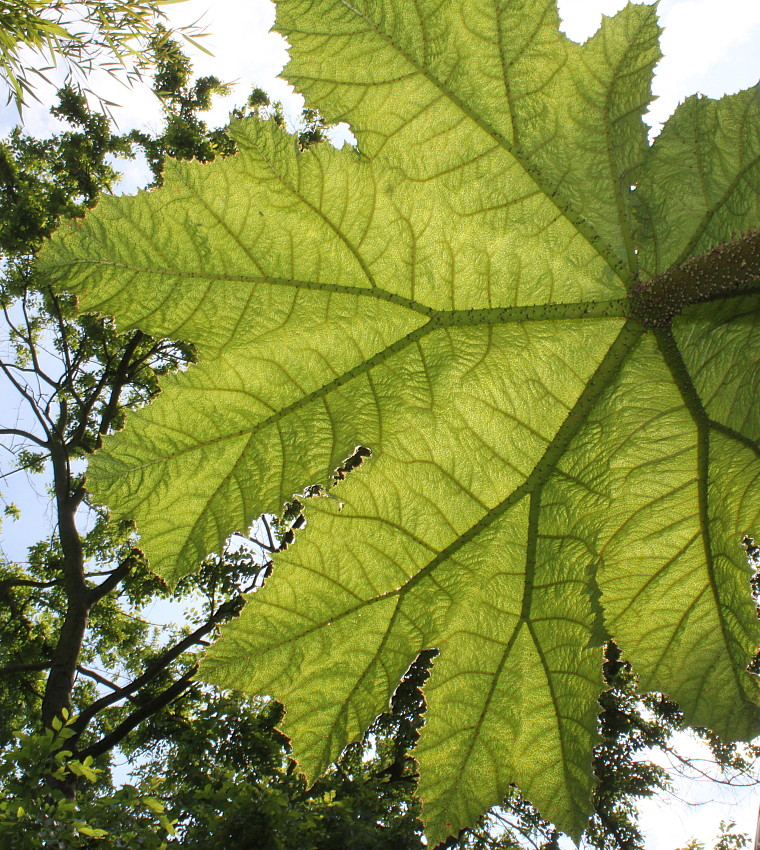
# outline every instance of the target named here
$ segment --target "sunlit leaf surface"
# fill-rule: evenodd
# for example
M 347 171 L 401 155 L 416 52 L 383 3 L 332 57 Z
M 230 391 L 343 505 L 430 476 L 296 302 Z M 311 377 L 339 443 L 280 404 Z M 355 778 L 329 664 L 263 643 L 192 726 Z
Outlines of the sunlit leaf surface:
M 757 680 L 745 671 L 759 638 L 741 536 L 759 528 L 760 424 L 760 284 L 743 236 L 760 226 L 760 108 L 757 88 L 717 101 L 689 98 L 650 146 L 643 122 L 660 35 L 653 6 L 629 5 L 581 47 L 560 34 L 554 0 L 279 0 L 277 26 L 293 46 L 286 77 L 331 121 L 349 121 L 360 150 L 322 145 L 303 154 L 275 125 L 249 120 L 233 127 L 240 154 L 210 165 L 170 163 L 164 188 L 132 198 L 105 199 L 84 222 L 66 226 L 42 257 L 58 285 L 78 293 L 82 308 L 115 314 L 120 324 L 196 343 L 200 363 L 165 381 L 163 393 L 95 456 L 88 479 L 97 500 L 136 522 L 154 569 L 173 583 L 262 512 L 276 512 L 308 484 L 330 485 L 333 472 L 358 444 L 372 449 L 372 458 L 306 509 L 308 525 L 277 562 L 274 575 L 209 653 L 202 675 L 218 685 L 273 695 L 287 705 L 285 727 L 303 771 L 313 779 L 384 709 L 400 678 L 421 649 L 439 648 L 427 689 L 427 722 L 417 751 L 428 837 L 431 847 L 499 801 L 512 781 L 561 829 L 578 836 L 588 811 L 603 642 L 614 636 L 646 686 L 678 700 L 688 720 L 736 739 L 759 732 Z M 674 286 L 667 270 L 687 263 L 676 307 L 647 296 L 647 279 L 657 276 L 666 303 Z M 735 241 L 731 281 L 708 285 L 724 243 Z

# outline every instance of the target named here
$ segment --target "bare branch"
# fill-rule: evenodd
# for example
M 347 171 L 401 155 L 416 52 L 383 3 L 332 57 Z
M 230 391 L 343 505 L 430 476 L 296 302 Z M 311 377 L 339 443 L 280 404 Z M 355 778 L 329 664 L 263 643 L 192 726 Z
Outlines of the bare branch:
M 174 700 L 192 684 L 192 678 L 200 666 L 196 663 L 178 680 L 174 684 L 151 700 L 145 703 L 117 726 L 113 731 L 85 749 L 76 753 L 77 758 L 83 759 L 89 756 L 96 757 L 108 751 L 114 747 L 141 722 L 154 714 Z
M 113 690 L 119 690 L 120 686 L 96 671 L 92 670 L 81 665 L 77 665 L 77 671 L 82 674 L 105 686 L 110 688 Z
M 276 553 L 279 551 L 279 547 L 273 546 L 266 543 L 251 535 L 247 535 L 240 532 L 234 532 L 233 536 L 241 538 L 256 545 L 266 552 Z
M 0 474 L 0 480 L 8 478 L 11 476 L 20 472 L 28 470 L 32 465 L 25 466 L 21 466 L 6 473 Z
M 83 399 L 77 395 L 74 395 L 79 406 L 79 424 L 68 443 L 70 447 L 78 447 L 87 429 L 88 421 L 91 413 L 102 392 L 108 381 L 109 374 L 107 364 L 97 384 L 92 390 L 87 398 Z
M 33 369 L 25 369 L 15 364 L 7 364 L 20 371 L 28 371 L 47 382 L 52 388 L 57 388 L 57 382 L 48 376 L 41 367 L 38 359 L 36 346 L 34 342 L 26 305 L 26 300 L 27 294 L 25 293 L 21 300 L 22 309 L 27 327 L 27 336 L 13 323 L 6 305 L 3 306 L 3 312 L 6 322 L 13 334 L 24 342 L 31 356 L 34 367 Z
M 41 671 L 50 668 L 52 662 L 48 661 L 46 662 L 26 663 L 12 664 L 0 667 L 0 676 L 5 675 L 10 675 L 25 672 Z
M 760 784 L 760 780 L 754 779 L 744 782 L 737 781 L 739 777 L 747 776 L 753 768 L 751 766 L 745 769 L 737 771 L 734 775 L 723 778 L 718 778 L 697 765 L 697 761 L 704 761 L 710 764 L 714 767 L 720 767 L 717 762 L 708 759 L 688 758 L 681 756 L 676 749 L 668 745 L 662 745 L 661 749 L 683 765 L 703 777 L 713 782 L 733 787 L 753 787 Z M 721 773 L 726 772 L 721 767 Z
M 104 709 L 135 693 L 157 676 L 188 649 L 195 645 L 221 621 L 238 612 L 242 606 L 244 601 L 240 595 L 223 604 L 208 620 L 192 633 L 181 640 L 148 666 L 144 673 L 127 685 L 97 700 L 79 714 L 73 726 L 74 731 L 81 734 L 91 719 Z
M 27 373 L 43 377 L 43 379 L 49 382 L 55 387 L 55 382 L 46 375 L 40 371 L 35 368 L 29 367 L 23 367 L 17 364 L 8 363 L 9 368 L 12 368 L 19 372 Z
M 32 409 L 33 413 L 40 423 L 47 437 L 50 438 L 51 434 L 50 429 L 47 425 L 52 424 L 46 418 L 40 409 L 35 398 L 28 392 L 28 388 L 21 385 L 12 374 L 8 365 L 4 362 L 0 360 L 0 368 L 19 393 L 28 403 Z
M 278 551 L 279 547 L 275 544 L 274 540 L 269 523 L 265 515 L 261 515 L 261 519 L 264 524 L 267 534 L 269 542 L 269 547 L 265 547 L 269 549 L 269 551 L 274 552 Z
M 79 369 L 84 361 L 84 356 L 86 349 L 84 337 L 80 342 L 71 360 L 71 365 L 68 371 L 72 374 Z
M 89 594 L 90 598 L 90 604 L 93 605 L 113 590 L 127 575 L 134 566 L 136 554 L 136 550 L 133 550 L 108 576 L 101 584 L 90 590 Z
M 66 327 L 60 307 L 58 296 L 53 292 L 52 287 L 48 287 L 48 291 L 55 314 L 60 336 L 66 369 L 66 374 L 70 377 L 73 373 L 71 360 L 66 331 Z
M 35 344 L 29 316 L 27 306 L 28 291 L 25 290 L 21 301 L 21 305 L 27 330 L 27 335 L 24 339 L 29 350 L 34 366 L 34 372 L 54 389 L 57 389 L 58 383 L 47 375 L 40 365 L 37 353 L 37 348 Z M 7 310 L 4 310 L 6 315 L 7 320 Z
M 4 428 L 0 430 L 0 435 L 19 436 L 28 441 L 33 442 L 43 448 L 48 449 L 50 445 L 31 433 L 21 429 L 8 428 Z
M 112 389 L 101 418 L 99 429 L 99 435 L 105 435 L 108 431 L 118 409 L 119 397 L 124 386 L 130 378 L 131 370 L 136 364 L 132 363 L 132 359 L 139 345 L 145 338 L 145 334 L 140 331 L 136 331 L 125 348 L 111 384 Z M 138 362 L 142 365 L 143 359 Z

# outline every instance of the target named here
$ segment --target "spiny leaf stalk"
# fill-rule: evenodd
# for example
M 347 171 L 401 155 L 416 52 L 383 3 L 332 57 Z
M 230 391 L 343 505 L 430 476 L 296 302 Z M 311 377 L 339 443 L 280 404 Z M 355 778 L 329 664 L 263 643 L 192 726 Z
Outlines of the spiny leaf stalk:
M 704 253 L 675 266 L 647 281 L 636 284 L 630 293 L 631 315 L 647 327 L 656 328 L 668 327 L 674 318 L 691 305 L 722 298 L 753 294 L 760 294 L 760 229 L 755 229 L 729 241 L 712 247 Z

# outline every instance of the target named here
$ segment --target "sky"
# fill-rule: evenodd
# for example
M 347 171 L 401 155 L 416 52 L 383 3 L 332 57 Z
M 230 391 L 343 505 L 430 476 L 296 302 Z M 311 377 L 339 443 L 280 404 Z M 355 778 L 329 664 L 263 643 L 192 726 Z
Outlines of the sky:
M 680 101 L 695 91 L 715 98 L 755 84 L 760 78 L 760 0 L 659 0 L 659 15 L 665 31 L 661 41 L 664 57 L 657 69 L 652 88 L 656 97 L 647 119 L 655 133 Z M 254 85 L 264 88 L 274 100 L 281 100 L 292 122 L 300 112 L 302 100 L 278 74 L 287 60 L 287 45 L 281 36 L 268 32 L 274 21 L 274 8 L 268 0 L 188 0 L 168 7 L 173 25 L 182 26 L 200 20 L 208 35 L 202 40 L 211 57 L 188 47 L 198 74 L 212 74 L 233 85 L 232 95 L 218 100 L 208 119 L 210 126 L 225 125 L 230 108 L 243 102 Z M 760 792 L 757 788 L 742 792 L 699 780 L 676 779 L 672 793 L 642 805 L 642 823 L 646 833 L 648 850 L 677 850 L 693 837 L 705 841 L 708 848 L 721 820 L 734 820 L 741 829 L 754 836 Z M 139 127 L 157 131 L 161 122 L 160 111 L 146 84 L 127 89 L 106 77 L 93 80 L 93 89 L 121 105 L 112 111 L 121 130 Z M 597 29 L 602 14 L 613 14 L 625 5 L 624 0 L 558 0 L 565 31 L 574 40 L 583 41 Z M 52 100 L 52 90 L 39 89 L 43 104 L 33 104 L 23 113 L 26 132 L 46 136 L 58 126 L 47 111 Z M 8 500 L 16 500 L 27 515 L 39 515 L 45 494 L 36 494 L 15 475 L 18 485 Z M 118 190 L 129 192 L 148 182 L 147 168 L 139 160 L 126 169 Z M 5 522 L 3 548 L 10 557 L 16 548 L 10 537 L 12 532 L 21 546 L 24 526 Z M 0 134 L 5 135 L 18 121 L 18 115 L 11 105 L 0 111 Z M 699 758 L 708 755 L 686 735 L 678 741 L 683 753 Z M 348 137 L 344 131 L 335 135 L 338 142 Z

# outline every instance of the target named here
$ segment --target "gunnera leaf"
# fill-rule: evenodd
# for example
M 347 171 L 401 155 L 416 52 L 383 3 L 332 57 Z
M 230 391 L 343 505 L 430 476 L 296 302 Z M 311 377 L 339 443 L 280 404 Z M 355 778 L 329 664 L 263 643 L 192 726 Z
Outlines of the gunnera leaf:
M 54 284 L 77 293 L 82 309 L 115 314 L 120 324 L 195 343 L 200 362 L 163 382 L 163 392 L 95 455 L 88 480 L 96 499 L 136 522 L 155 571 L 174 583 L 262 512 L 276 512 L 308 483 L 330 485 L 334 471 L 359 444 L 373 456 L 331 490 L 335 498 L 310 499 L 297 544 L 278 556 L 274 575 L 208 653 L 202 676 L 222 686 L 275 695 L 287 708 L 284 726 L 302 769 L 313 780 L 380 712 L 419 651 L 439 649 L 426 690 L 426 723 L 416 754 L 430 846 L 474 820 L 514 783 L 561 829 L 578 837 L 588 814 L 603 643 L 612 636 L 634 663 L 644 686 L 677 699 L 689 721 L 737 739 L 758 733 L 758 680 L 745 671 L 759 639 L 741 536 L 757 528 L 760 466 L 760 96 L 758 88 L 720 99 L 690 98 L 651 145 L 642 119 L 659 50 L 655 7 L 630 4 L 581 46 L 562 35 L 554 0 L 279 0 L 276 26 L 293 45 L 286 76 L 329 121 L 349 121 L 359 148 L 318 146 L 304 153 L 274 124 L 248 119 L 232 126 L 240 153 L 208 165 L 169 162 L 164 188 L 129 198 L 105 198 L 83 223 L 67 224 L 42 253 Z

